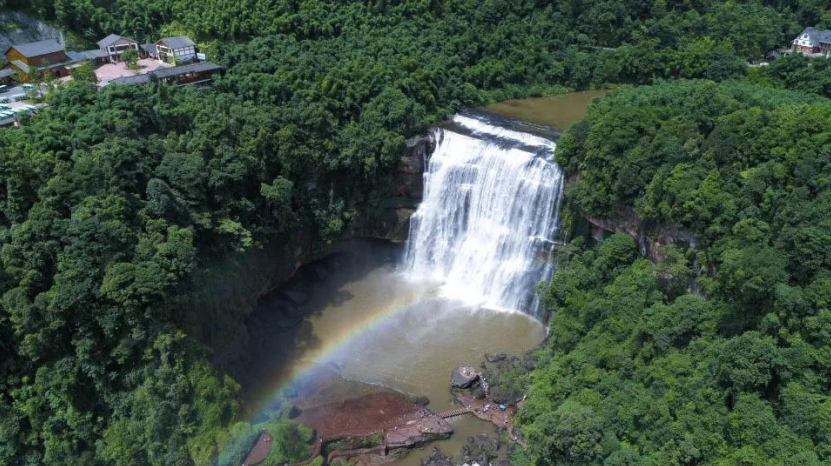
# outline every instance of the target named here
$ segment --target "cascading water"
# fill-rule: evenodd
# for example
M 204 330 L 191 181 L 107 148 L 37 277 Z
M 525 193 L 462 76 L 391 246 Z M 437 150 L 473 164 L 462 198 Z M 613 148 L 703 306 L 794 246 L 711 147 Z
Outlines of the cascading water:
M 458 130 L 436 129 L 437 147 L 430 159 L 426 173 L 424 200 L 412 218 L 406 253 L 406 268 L 411 277 L 440 282 L 442 296 L 476 303 L 487 308 L 515 310 L 536 314 L 539 305 L 535 290 L 536 283 L 550 277 L 553 267 L 550 254 L 557 233 L 559 209 L 564 178 L 561 170 L 553 161 L 555 143 L 545 138 L 492 125 L 486 119 L 457 115 L 452 120 Z

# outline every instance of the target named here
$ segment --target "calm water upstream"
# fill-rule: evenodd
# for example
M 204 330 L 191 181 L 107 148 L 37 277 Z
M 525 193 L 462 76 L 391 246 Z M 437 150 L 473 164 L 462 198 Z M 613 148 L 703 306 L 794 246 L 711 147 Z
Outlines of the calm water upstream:
M 564 131 L 574 123 L 581 120 L 586 116 L 588 107 L 595 98 L 609 94 L 609 90 L 593 90 L 546 97 L 510 100 L 481 107 L 483 111 L 509 118 L 547 126 Z

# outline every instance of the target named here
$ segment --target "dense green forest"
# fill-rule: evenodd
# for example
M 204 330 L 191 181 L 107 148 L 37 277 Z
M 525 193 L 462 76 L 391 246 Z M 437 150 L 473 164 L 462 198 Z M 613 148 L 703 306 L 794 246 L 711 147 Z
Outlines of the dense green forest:
M 594 251 L 576 240 L 565 252 L 548 301 L 557 312 L 551 341 L 555 356 L 537 373 L 526 423 L 537 462 L 635 464 L 639 454 L 657 464 L 693 463 L 733 456 L 751 464 L 758 457 L 827 458 L 827 366 L 822 365 L 824 273 L 827 268 L 823 207 L 826 107 L 820 95 L 831 93 L 825 66 L 796 57 L 746 75 L 745 59 L 757 58 L 807 25 L 831 24 L 827 1 L 606 1 L 545 2 L 497 0 L 393 1 L 0 0 L 0 9 L 21 9 L 66 26 L 91 43 L 112 32 L 147 40 L 181 32 L 192 36 L 227 72 L 213 89 L 109 86 L 101 92 L 82 78 L 49 95 L 47 106 L 18 130 L 0 130 L 0 358 L 0 465 L 150 465 L 235 464 L 254 432 L 266 428 L 275 437 L 274 464 L 301 457 L 310 433 L 277 413 L 255 426 L 240 421 L 239 384 L 211 359 L 224 336 L 198 326 L 244 332 L 245 309 L 237 315 L 212 315 L 199 278 L 246 254 L 276 246 L 291 251 L 308 236 L 316 249 L 338 240 L 358 213 L 378 205 L 406 138 L 460 106 L 563 89 L 683 78 L 744 79 L 762 86 L 697 82 L 629 90 L 606 100 L 562 141 L 561 164 L 582 180 L 569 191 L 572 211 L 609 215 L 631 205 L 645 218 L 689 227 L 700 243 L 694 252 L 673 251 L 664 271 L 636 259 L 634 245 L 616 236 Z M 688 276 L 698 276 L 704 299 L 685 295 Z M 565 445 L 558 429 L 570 429 L 579 443 Z M 803 95 L 773 91 L 772 87 L 796 87 Z
M 546 290 L 547 303 L 556 316 L 552 322 L 549 352 L 534 378 L 524 419 L 536 464 L 666 465 L 670 464 L 815 465 L 831 462 L 831 342 L 831 313 L 828 309 L 831 261 L 831 102 L 823 98 L 740 83 L 717 84 L 703 81 L 664 84 L 621 91 L 596 104 L 586 118 L 561 139 L 556 158 L 574 178 L 567 195 L 572 214 L 624 219 L 632 208 L 644 224 L 671 224 L 690 233 L 694 241 L 665 249 L 665 261 L 654 264 L 639 256 L 634 238 L 619 232 L 594 247 L 580 234 L 560 253 L 561 267 Z M 571 225 L 579 233 L 579 221 Z

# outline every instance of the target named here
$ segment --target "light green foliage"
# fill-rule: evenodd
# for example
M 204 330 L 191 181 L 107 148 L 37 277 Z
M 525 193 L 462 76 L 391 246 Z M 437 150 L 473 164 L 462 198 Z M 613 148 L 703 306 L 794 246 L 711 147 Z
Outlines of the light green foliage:
M 138 52 L 132 48 L 128 48 L 121 53 L 120 59 L 131 69 L 138 69 L 138 65 L 137 62 L 139 57 Z
M 274 445 L 264 463 L 265 465 L 276 466 L 305 459 L 308 455 L 315 437 L 312 429 L 295 421 L 285 420 L 279 420 L 253 426 L 254 430 L 260 430 L 269 432 L 273 438 Z
M 315 436 L 313 430 L 297 422 L 280 417 L 268 421 L 256 424 L 242 423 L 235 424 L 229 431 L 232 440 L 221 449 L 216 461 L 216 466 L 238 466 L 243 461 L 262 433 L 266 432 L 272 436 L 272 447 L 267 457 L 262 464 L 266 466 L 277 466 L 306 459 L 312 447 Z

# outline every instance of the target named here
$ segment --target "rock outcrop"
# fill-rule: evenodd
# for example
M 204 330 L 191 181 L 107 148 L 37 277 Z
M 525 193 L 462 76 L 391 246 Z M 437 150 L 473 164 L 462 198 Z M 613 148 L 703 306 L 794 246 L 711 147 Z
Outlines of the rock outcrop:
M 487 465 L 492 464 L 494 459 L 498 457 L 499 453 L 502 448 L 502 442 L 498 436 L 491 436 L 485 433 L 474 436 L 468 437 L 467 442 L 461 449 L 460 454 L 463 462 L 467 464 L 477 463 L 481 465 Z
M 389 194 L 378 209 L 373 209 L 363 213 L 353 227 L 352 235 L 357 236 L 381 239 L 397 242 L 406 242 L 409 232 L 409 221 L 422 199 L 424 188 L 423 176 L 429 156 L 435 148 L 436 140 L 430 135 L 407 140 L 406 149 L 400 159 L 397 172 L 391 185 L 388 189 Z
M 20 44 L 39 41 L 49 39 L 55 39 L 63 43 L 63 36 L 62 32 L 54 27 L 36 19 L 22 12 L 0 12 L 0 51 L 4 51 L 16 44 Z
M 421 466 L 455 466 L 452 460 L 447 456 L 443 454 L 437 449 L 433 448 L 431 455 L 421 461 Z
M 451 374 L 451 386 L 454 388 L 467 389 L 473 387 L 479 379 L 479 374 L 472 368 L 468 366 L 462 366 L 453 370 Z
M 619 219 L 611 219 L 601 218 L 586 214 L 584 216 L 585 220 L 591 225 L 591 233 L 593 238 L 599 241 L 604 239 L 608 233 L 623 232 L 633 237 L 636 241 L 641 255 L 654 262 L 661 262 L 667 258 L 661 251 L 661 247 L 667 245 L 681 244 L 691 247 L 695 247 L 695 241 L 690 232 L 673 224 L 667 224 L 644 221 L 638 218 L 636 213 L 631 209 L 622 214 Z

